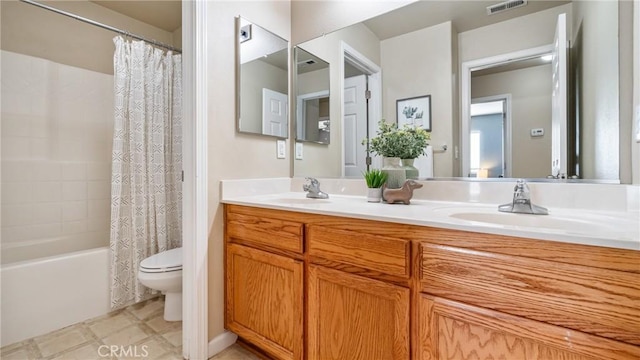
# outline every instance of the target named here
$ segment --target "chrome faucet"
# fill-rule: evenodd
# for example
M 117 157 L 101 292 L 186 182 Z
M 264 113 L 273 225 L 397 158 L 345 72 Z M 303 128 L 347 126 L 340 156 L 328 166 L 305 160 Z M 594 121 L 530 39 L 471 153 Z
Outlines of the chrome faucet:
M 305 178 L 310 184 L 303 184 L 303 190 L 307 192 L 306 197 L 308 198 L 321 199 L 325 199 L 330 198 L 328 194 L 320 190 L 320 184 L 318 180 L 314 178 L 310 177 Z
M 546 208 L 532 204 L 531 201 L 529 187 L 523 179 L 518 179 L 514 189 L 513 202 L 498 206 L 498 210 L 502 212 L 506 212 L 530 214 L 543 215 L 547 215 L 548 211 Z

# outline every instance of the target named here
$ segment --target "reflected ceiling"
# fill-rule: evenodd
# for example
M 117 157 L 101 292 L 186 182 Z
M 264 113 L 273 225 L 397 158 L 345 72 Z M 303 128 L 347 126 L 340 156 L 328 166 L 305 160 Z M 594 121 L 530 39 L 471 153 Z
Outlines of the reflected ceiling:
M 381 16 L 363 22 L 379 39 L 383 40 L 451 20 L 459 33 L 491 24 L 558 6 L 570 2 L 562 0 L 550 1 L 544 1 L 528 0 L 528 5 L 488 16 L 486 12 L 486 7 L 502 1 L 466 1 L 418 1 Z

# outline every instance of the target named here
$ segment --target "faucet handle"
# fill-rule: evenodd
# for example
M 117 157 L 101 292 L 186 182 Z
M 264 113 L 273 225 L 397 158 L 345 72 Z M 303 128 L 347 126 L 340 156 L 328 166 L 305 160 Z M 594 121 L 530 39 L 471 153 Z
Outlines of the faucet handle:
M 528 185 L 524 179 L 518 179 L 514 188 L 514 191 L 517 192 L 528 192 L 529 190 L 529 189 Z
M 309 181 L 311 186 L 319 186 L 319 182 L 316 178 L 310 177 L 305 177 L 306 180 Z

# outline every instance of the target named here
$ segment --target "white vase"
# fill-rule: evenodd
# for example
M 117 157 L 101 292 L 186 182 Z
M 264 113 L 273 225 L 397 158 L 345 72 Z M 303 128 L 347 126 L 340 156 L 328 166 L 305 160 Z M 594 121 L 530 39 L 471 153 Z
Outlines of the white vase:
M 404 168 L 400 165 L 400 157 L 383 157 L 383 166 L 381 170 L 387 174 L 387 188 L 394 189 L 401 188 L 406 180 L 406 172 Z
M 382 188 L 368 188 L 367 191 L 367 201 L 370 202 L 376 203 L 381 201 L 382 195 Z

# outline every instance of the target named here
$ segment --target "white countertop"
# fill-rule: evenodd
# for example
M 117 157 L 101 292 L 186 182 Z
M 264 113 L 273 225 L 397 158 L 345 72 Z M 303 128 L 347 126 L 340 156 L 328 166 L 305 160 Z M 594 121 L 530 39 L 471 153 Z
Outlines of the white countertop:
M 236 190 L 226 197 L 223 190 L 222 203 L 300 212 L 434 227 L 459 230 L 530 238 L 588 245 L 627 249 L 640 250 L 640 220 L 638 212 L 626 211 L 602 211 L 549 207 L 549 215 L 537 215 L 502 213 L 497 211 L 498 203 L 478 203 L 411 199 L 411 205 L 378 203 L 367 203 L 365 196 L 341 195 L 330 194 L 330 199 L 307 199 L 304 192 L 281 191 L 269 194 L 240 195 Z

